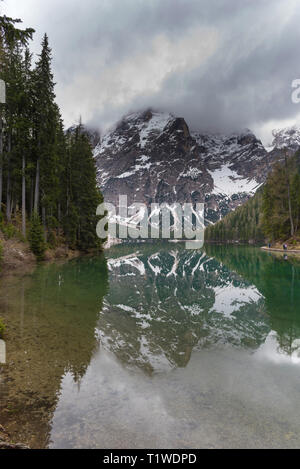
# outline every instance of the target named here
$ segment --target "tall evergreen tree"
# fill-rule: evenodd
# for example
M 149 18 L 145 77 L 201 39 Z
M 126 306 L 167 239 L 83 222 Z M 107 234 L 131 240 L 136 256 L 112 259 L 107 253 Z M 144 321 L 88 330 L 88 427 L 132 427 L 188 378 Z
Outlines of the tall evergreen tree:
M 96 171 L 88 135 L 81 124 L 72 132 L 65 134 L 59 108 L 55 101 L 55 85 L 51 67 L 52 55 L 47 35 L 43 39 L 41 52 L 33 70 L 31 64 L 31 56 L 28 45 L 34 31 L 30 28 L 25 30 L 18 29 L 19 20 L 0 16 L 0 78 L 5 81 L 7 89 L 6 105 L 0 116 L 0 122 L 5 121 L 5 130 L 0 139 L 0 212 L 5 205 L 6 221 L 19 224 L 20 214 L 23 237 L 27 238 L 26 221 L 31 218 L 29 238 L 33 250 L 40 259 L 46 247 L 45 241 L 67 240 L 70 247 L 86 250 L 100 246 L 100 241 L 96 235 L 96 207 L 103 200 L 96 184 Z
M 29 241 L 32 252 L 34 253 L 38 260 L 43 260 L 44 258 L 46 247 L 43 230 L 39 215 L 35 212 L 34 211 L 31 221 L 31 223 L 29 235 Z
M 42 44 L 42 51 L 36 64 L 33 76 L 34 120 L 34 135 L 36 142 L 36 172 L 35 185 L 34 210 L 39 213 L 39 206 L 41 201 L 42 209 L 42 213 L 44 228 L 46 224 L 46 210 L 50 208 L 50 192 L 54 189 L 53 182 L 55 171 L 55 133 L 58 119 L 57 110 L 55 103 L 54 84 L 53 75 L 51 69 L 51 49 L 50 49 L 47 35 L 45 34 Z
M 68 239 L 71 245 L 80 249 L 87 250 L 95 247 L 99 245 L 95 229 L 97 221 L 96 212 L 97 207 L 103 200 L 96 183 L 96 170 L 91 147 L 87 136 L 80 123 L 75 131 L 68 136 L 68 163 L 66 169 L 66 203 L 65 230 Z
M 0 14 L 0 78 L 6 82 L 8 86 L 8 94 L 10 98 L 17 91 L 13 89 L 13 81 L 11 74 L 15 65 L 16 57 L 16 53 L 20 55 L 20 50 L 27 47 L 28 43 L 32 38 L 34 31 L 31 27 L 24 30 L 18 28 L 17 25 L 21 23 L 21 19 L 14 19 Z M 9 109 L 4 112 L 0 108 L 0 129 L 1 133 L 0 140 L 0 211 L 2 210 L 3 190 L 3 173 L 4 155 L 3 151 L 4 147 L 3 140 L 3 123 L 7 116 L 11 117 L 11 110 Z M 8 158 L 10 157 L 11 147 L 11 128 L 8 129 Z M 10 203 L 10 179 L 8 176 L 8 186 L 7 193 Z M 6 212 L 10 220 L 10 204 L 8 204 Z

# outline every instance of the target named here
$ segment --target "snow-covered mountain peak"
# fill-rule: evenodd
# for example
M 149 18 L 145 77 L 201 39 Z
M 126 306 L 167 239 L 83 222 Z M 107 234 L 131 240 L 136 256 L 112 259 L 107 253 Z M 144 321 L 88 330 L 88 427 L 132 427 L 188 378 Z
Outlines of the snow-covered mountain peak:
M 175 116 L 170 113 L 155 111 L 148 109 L 148 110 L 140 112 L 131 113 L 127 115 L 122 119 L 121 124 L 124 122 L 129 122 L 139 126 L 145 127 L 149 126 L 159 131 L 163 131 L 165 127 L 171 120 L 175 119 Z
M 160 136 L 164 131 L 176 118 L 171 113 L 157 112 L 151 110 L 147 110 L 142 112 L 135 112 L 127 115 L 112 129 L 107 132 L 100 143 L 95 150 L 95 154 L 101 154 L 108 150 L 114 151 L 125 145 L 137 145 L 142 149 L 151 141 Z
M 206 222 L 215 222 L 249 198 L 265 180 L 273 162 L 280 158 L 280 151 L 274 150 L 268 153 L 260 141 L 249 129 L 229 134 L 210 134 L 206 132 L 190 130 L 184 118 L 175 116 L 169 113 L 148 110 L 127 115 L 110 131 L 105 135 L 94 151 L 97 167 L 98 182 L 106 201 L 118 205 L 119 194 L 128 195 L 128 203 L 143 202 L 149 206 L 153 203 L 193 203 L 204 202 L 206 210 Z M 276 140 L 284 140 L 290 145 L 300 146 L 300 131 L 286 130 L 273 134 Z
M 238 133 L 233 133 L 228 135 L 222 134 L 216 134 L 202 133 L 198 131 L 190 133 L 200 147 L 207 155 L 208 158 L 212 161 L 225 161 L 231 163 L 239 161 L 249 161 L 249 159 L 259 159 L 265 157 L 265 150 L 260 140 L 258 140 L 251 130 L 246 129 Z

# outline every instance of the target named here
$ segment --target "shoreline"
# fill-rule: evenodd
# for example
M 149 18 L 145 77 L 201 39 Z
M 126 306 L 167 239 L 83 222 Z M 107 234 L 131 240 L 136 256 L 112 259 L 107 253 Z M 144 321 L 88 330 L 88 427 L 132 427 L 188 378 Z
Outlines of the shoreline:
M 45 253 L 45 259 L 42 261 L 38 261 L 34 255 L 30 250 L 28 243 L 23 242 L 16 239 L 5 240 L 2 236 L 0 239 L 3 249 L 2 257 L 0 261 L 0 280 L 9 276 L 13 276 L 26 275 L 35 269 L 38 265 L 49 264 L 61 261 L 67 261 L 84 256 L 91 255 L 91 252 L 87 252 L 76 250 L 72 250 L 65 245 L 61 245 L 53 249 L 48 249 Z M 99 252 L 103 252 L 103 248 L 102 251 L 95 250 L 95 254 Z
M 290 253 L 295 254 L 299 254 L 300 256 L 300 250 L 298 249 L 288 249 L 286 250 L 278 248 L 269 248 L 265 246 L 264 245 L 261 249 L 268 252 L 273 252 L 286 253 L 286 254 Z

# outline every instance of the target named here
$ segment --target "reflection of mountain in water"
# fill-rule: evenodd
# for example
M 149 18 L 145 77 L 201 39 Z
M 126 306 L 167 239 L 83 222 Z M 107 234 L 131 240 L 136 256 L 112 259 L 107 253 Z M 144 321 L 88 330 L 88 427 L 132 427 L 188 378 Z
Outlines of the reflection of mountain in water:
M 277 348 L 277 353 L 288 355 L 300 362 L 300 263 L 295 259 L 291 262 L 287 261 L 274 256 L 270 253 L 262 252 L 256 249 L 238 247 L 218 246 L 207 246 L 206 249 L 210 256 L 214 256 L 219 262 L 224 262 L 231 271 L 243 276 L 244 280 L 254 283 L 265 299 L 265 308 L 269 318 L 270 331 L 270 335 L 274 340 L 276 337 L 276 344 L 272 344 Z
M 157 248 L 140 245 L 135 253 L 127 254 L 126 247 L 116 249 L 117 257 L 111 257 L 108 261 L 110 273 L 110 290 L 104 301 L 99 323 L 99 333 L 104 346 L 115 353 L 126 364 L 143 368 L 150 372 L 186 365 L 189 361 L 192 350 L 218 344 L 228 344 L 256 348 L 264 341 L 270 329 L 265 311 L 264 299 L 255 286 L 229 270 L 214 258 L 208 256 L 205 252 L 185 250 L 177 244 L 171 250 L 158 244 Z

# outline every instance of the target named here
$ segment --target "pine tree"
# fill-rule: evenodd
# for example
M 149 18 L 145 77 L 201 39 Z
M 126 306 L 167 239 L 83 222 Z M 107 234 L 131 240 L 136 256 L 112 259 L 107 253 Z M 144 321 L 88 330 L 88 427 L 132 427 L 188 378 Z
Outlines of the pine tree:
M 278 163 L 274 166 L 272 171 L 263 187 L 250 199 L 245 204 L 229 214 L 222 220 L 213 226 L 209 226 L 205 231 L 205 235 L 206 241 L 214 241 L 229 242 L 233 241 L 246 242 L 252 241 L 260 243 L 266 239 L 273 242 L 286 240 L 291 237 L 291 231 L 296 237 L 299 230 L 300 210 L 300 152 L 298 152 L 292 157 L 287 159 L 284 164 Z M 291 224 L 291 217 L 294 222 Z
M 50 49 L 47 35 L 45 34 L 42 44 L 42 51 L 37 62 L 33 75 L 34 116 L 34 132 L 36 143 L 36 170 L 35 185 L 34 210 L 39 212 L 39 206 L 41 201 L 42 209 L 42 214 L 44 229 L 46 229 L 46 217 L 51 207 L 51 195 L 55 189 L 58 183 L 55 177 L 55 134 L 57 126 L 58 117 L 57 106 L 55 105 L 54 82 L 53 75 L 51 69 L 51 49 Z
M 66 175 L 66 214 L 64 222 L 66 235 L 71 245 L 83 250 L 91 249 L 99 246 L 100 242 L 97 237 L 95 228 L 97 223 L 96 211 L 97 207 L 103 200 L 102 196 L 96 184 L 96 170 L 91 147 L 87 136 L 80 123 L 74 133 L 69 136 L 69 156 Z
M 43 229 L 39 215 L 35 211 L 34 213 L 31 222 L 30 230 L 29 235 L 29 241 L 31 250 L 35 255 L 38 260 L 43 260 L 46 248 L 46 246 Z
M 64 130 L 60 111 L 55 101 L 55 84 L 51 67 L 52 55 L 47 35 L 43 38 L 41 51 L 33 71 L 31 65 L 31 56 L 28 45 L 34 31 L 30 28 L 23 31 L 17 27 L 20 21 L 0 15 L 0 78 L 6 82 L 7 90 L 7 104 L 3 110 L 6 124 L 0 140 L 0 211 L 5 205 L 6 221 L 19 224 L 21 214 L 23 237 L 27 238 L 26 221 L 31 218 L 29 237 L 32 248 L 37 256 L 41 258 L 45 249 L 47 240 L 52 244 L 56 244 L 56 238 L 62 241 L 66 240 L 70 247 L 85 250 L 98 247 L 102 244 L 96 235 L 96 208 L 103 199 L 96 185 L 96 171 L 88 135 L 81 123 L 75 131 L 66 136 Z
M 6 213 L 9 220 L 11 216 L 11 204 L 10 167 L 11 137 L 13 120 L 12 119 L 12 110 L 10 106 L 12 105 L 12 97 L 17 96 L 17 92 L 13 85 L 16 83 L 13 70 L 17 71 L 17 62 L 20 57 L 21 52 L 32 38 L 34 31 L 31 27 L 24 30 L 17 28 L 16 25 L 20 24 L 21 20 L 8 17 L 4 15 L 0 17 L 0 79 L 4 80 L 8 86 L 8 109 L 5 110 L 4 115 L 5 119 L 9 118 L 8 135 L 8 146 L 7 150 L 8 162 L 7 194 Z M 0 211 L 2 210 L 3 190 L 3 164 L 5 164 L 3 150 L 3 135 L 2 131 L 3 123 L 3 110 L 0 110 L 1 129 L 0 146 Z
M 291 232 L 295 233 L 295 231 L 291 224 L 291 214 L 293 215 L 295 210 L 292 198 L 293 188 L 290 181 L 287 185 L 287 178 L 292 182 L 292 175 L 296 173 L 297 169 L 296 170 L 295 158 L 291 158 L 287 161 L 283 165 L 277 162 L 265 185 L 263 194 L 262 215 L 263 213 L 262 221 L 264 233 L 271 240 L 277 240 L 286 239 L 291 236 Z

